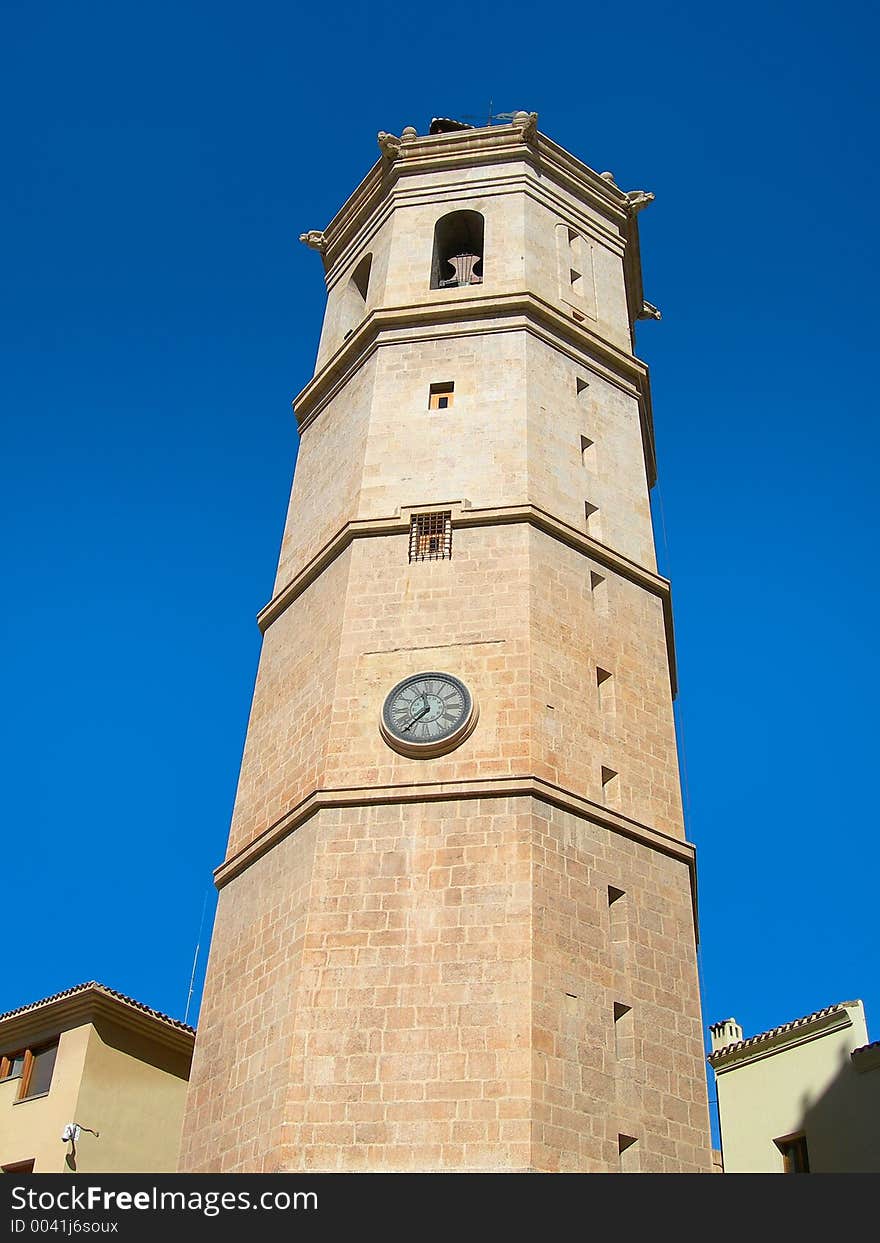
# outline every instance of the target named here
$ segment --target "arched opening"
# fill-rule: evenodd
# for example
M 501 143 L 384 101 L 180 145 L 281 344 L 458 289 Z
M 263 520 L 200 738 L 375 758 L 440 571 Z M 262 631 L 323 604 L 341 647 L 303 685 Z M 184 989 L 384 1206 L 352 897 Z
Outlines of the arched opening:
M 484 218 L 481 213 L 471 210 L 462 210 L 450 213 L 437 221 L 435 226 L 430 288 L 435 289 L 463 286 L 482 283 L 483 277 Z

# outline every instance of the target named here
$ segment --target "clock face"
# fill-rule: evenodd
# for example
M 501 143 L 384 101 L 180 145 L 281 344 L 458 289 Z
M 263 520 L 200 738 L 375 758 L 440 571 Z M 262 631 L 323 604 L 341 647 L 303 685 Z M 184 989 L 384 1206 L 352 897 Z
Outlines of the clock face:
M 406 754 L 427 756 L 440 754 L 461 742 L 470 732 L 476 722 L 473 699 L 467 687 L 459 679 L 445 673 L 432 672 L 415 675 L 399 683 L 387 696 L 382 711 L 382 733 L 388 743 Z

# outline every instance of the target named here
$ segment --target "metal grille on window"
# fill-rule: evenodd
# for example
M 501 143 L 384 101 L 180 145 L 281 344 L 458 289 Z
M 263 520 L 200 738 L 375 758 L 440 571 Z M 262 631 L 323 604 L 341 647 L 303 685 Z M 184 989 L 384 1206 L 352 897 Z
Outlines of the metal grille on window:
M 451 511 L 416 514 L 411 519 L 409 554 L 409 561 L 450 559 L 452 543 Z

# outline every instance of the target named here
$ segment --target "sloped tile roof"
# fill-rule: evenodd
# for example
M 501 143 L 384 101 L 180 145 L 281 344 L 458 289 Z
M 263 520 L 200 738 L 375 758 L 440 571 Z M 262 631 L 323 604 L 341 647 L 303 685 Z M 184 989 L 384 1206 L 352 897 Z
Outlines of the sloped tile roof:
M 821 1019 L 843 1011 L 848 1007 L 858 1003 L 851 1001 L 846 1001 L 826 1007 L 815 1012 L 743 1040 L 720 1048 L 709 1054 L 707 1059 L 711 1065 L 716 1060 L 733 1052 L 753 1047 L 761 1043 L 766 1042 L 801 1027 L 810 1025 Z
M 195 1035 L 195 1029 L 181 1021 L 154 1009 L 126 995 L 95 981 L 89 981 L 9 1011 L 0 1015 L 0 1023 L 12 1018 L 18 1017 L 52 1003 L 94 990 L 185 1033 Z
M 880 1040 L 878 1040 L 852 1050 L 851 1057 L 856 1057 L 871 1050 L 880 1049 Z

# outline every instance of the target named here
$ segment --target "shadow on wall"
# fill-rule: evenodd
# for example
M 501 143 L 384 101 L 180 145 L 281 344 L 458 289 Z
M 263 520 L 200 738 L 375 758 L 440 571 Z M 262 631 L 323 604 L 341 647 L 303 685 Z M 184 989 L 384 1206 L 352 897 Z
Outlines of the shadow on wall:
M 880 1057 L 874 1058 L 872 1068 L 861 1071 L 856 1068 L 860 1059 L 854 1061 L 847 1050 L 841 1049 L 837 1073 L 822 1093 L 811 1101 L 808 1092 L 801 1097 L 802 1122 L 800 1129 L 806 1137 L 810 1173 L 880 1172 Z M 870 1055 L 862 1053 L 861 1059 L 866 1061 Z

